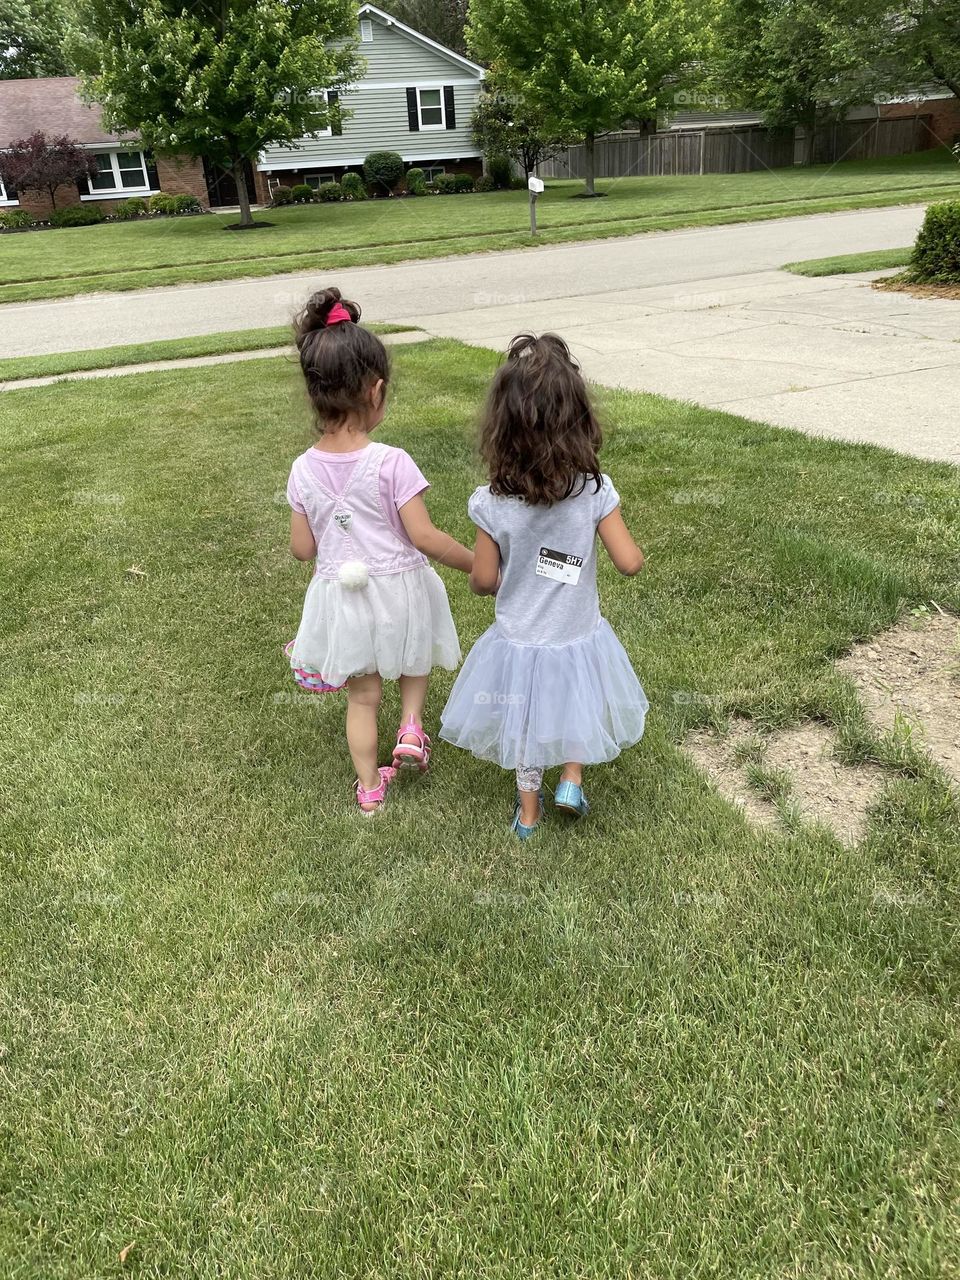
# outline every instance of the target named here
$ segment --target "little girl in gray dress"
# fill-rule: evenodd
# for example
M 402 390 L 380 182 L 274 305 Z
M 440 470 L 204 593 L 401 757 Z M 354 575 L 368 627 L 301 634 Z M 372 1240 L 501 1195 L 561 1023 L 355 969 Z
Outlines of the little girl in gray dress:
M 512 826 L 522 840 L 533 834 L 543 809 L 542 782 L 544 768 L 564 766 L 554 800 L 560 810 L 581 817 L 589 809 L 582 787 L 582 766 L 609 761 L 642 737 L 648 703 L 624 649 L 600 611 L 596 580 L 598 535 L 618 570 L 631 577 L 643 567 L 643 557 L 622 519 L 618 495 L 609 477 L 600 472 L 597 456 L 602 436 L 582 377 L 562 338 L 548 335 L 515 337 L 492 385 L 481 433 L 481 446 L 491 480 L 473 493 L 467 510 L 478 529 L 471 586 L 477 594 L 496 594 L 496 621 L 477 641 L 458 676 L 442 715 L 441 737 L 482 758 L 516 770 L 518 795 Z

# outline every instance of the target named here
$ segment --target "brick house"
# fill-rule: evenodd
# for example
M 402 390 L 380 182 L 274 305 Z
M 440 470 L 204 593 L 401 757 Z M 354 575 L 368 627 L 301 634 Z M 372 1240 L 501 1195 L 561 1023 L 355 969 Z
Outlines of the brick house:
M 78 79 L 71 77 L 0 80 L 0 148 L 39 131 L 50 137 L 65 135 L 93 153 L 99 173 L 78 185 L 61 186 L 56 193 L 57 208 L 76 203 L 97 203 L 108 215 L 117 200 L 161 192 L 194 195 L 204 208 L 209 207 L 208 188 L 202 162 L 189 156 L 153 155 L 143 149 L 135 135 L 116 135 L 103 128 L 99 109 L 81 100 Z M 22 207 L 41 218 L 50 213 L 52 205 L 47 194 L 7 192 L 0 183 L 0 208 Z

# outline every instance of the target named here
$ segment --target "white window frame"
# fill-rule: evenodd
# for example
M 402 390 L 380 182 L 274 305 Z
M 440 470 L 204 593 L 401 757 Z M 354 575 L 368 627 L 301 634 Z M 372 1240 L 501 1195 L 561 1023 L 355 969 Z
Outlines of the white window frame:
M 300 180 L 303 184 L 312 186 L 314 190 L 319 190 L 319 186 L 336 181 L 334 173 L 324 173 L 312 171 L 302 175 Z
M 360 37 L 361 43 L 372 43 L 374 38 L 373 29 L 373 24 L 372 20 L 366 19 L 360 19 Z
M 19 199 L 8 198 L 3 182 L 0 179 L 0 207 L 15 207 L 19 205 Z
M 333 136 L 332 121 L 326 128 L 314 132 L 309 136 L 320 138 Z M 329 106 L 329 94 L 327 90 L 318 91 L 318 96 Z
M 429 183 L 435 182 L 437 177 L 446 173 L 445 165 L 431 165 L 429 166 L 424 166 L 425 181 Z
M 430 86 L 416 87 L 419 131 L 442 131 L 446 129 L 446 115 L 444 87 L 434 85 Z M 425 92 L 439 92 L 440 102 L 441 122 L 436 124 L 425 124 L 423 118 L 423 107 L 421 95 Z M 435 110 L 436 106 L 431 104 L 428 109 Z
M 92 155 L 110 155 L 111 167 L 116 186 L 112 188 L 97 189 L 91 186 L 91 179 L 87 179 L 88 194 L 80 194 L 80 201 L 92 201 L 128 198 L 153 194 L 153 189 L 150 185 L 145 154 L 142 149 L 128 146 L 109 149 L 101 147 L 91 148 Z M 120 153 L 127 154 L 139 154 L 145 184 L 138 187 L 124 187 L 121 182 L 119 165 L 117 157 Z

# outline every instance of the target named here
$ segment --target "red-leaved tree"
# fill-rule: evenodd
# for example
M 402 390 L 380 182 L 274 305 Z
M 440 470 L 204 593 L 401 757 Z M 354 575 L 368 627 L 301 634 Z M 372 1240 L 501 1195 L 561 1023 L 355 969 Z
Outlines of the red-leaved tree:
M 97 167 L 92 155 L 81 146 L 64 135 L 48 139 L 44 133 L 38 132 L 29 137 L 15 141 L 6 149 L 0 152 L 0 180 L 8 191 L 48 193 L 54 209 L 56 205 L 56 189 L 65 184 L 78 184 L 84 177 L 96 174 Z

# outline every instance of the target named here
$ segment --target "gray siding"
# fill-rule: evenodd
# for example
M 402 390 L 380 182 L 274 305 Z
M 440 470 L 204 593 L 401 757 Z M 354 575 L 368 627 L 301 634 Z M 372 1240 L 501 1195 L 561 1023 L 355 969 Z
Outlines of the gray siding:
M 477 74 L 372 15 L 373 41 L 358 45 L 367 65 L 363 80 L 355 87 L 341 91 L 340 100 L 344 110 L 354 113 L 344 121 L 342 135 L 305 138 L 299 148 L 269 147 L 261 155 L 257 167 L 262 170 L 293 168 L 303 170 L 359 164 L 370 151 L 384 149 L 397 151 L 408 161 L 475 157 L 481 154 L 472 140 L 470 123 L 482 82 Z M 408 122 L 406 87 L 441 88 L 447 84 L 454 87 L 456 129 L 410 130 Z

